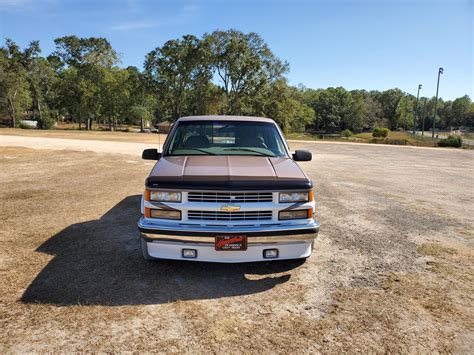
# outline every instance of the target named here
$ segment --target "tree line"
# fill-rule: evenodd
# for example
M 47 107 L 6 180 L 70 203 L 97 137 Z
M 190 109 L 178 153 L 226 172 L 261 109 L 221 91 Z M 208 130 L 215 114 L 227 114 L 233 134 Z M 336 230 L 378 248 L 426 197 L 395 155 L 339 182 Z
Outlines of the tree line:
M 420 98 L 416 111 L 416 97 L 399 89 L 392 89 L 384 91 L 348 90 L 341 87 L 322 89 L 310 89 L 301 85 L 297 87 L 289 85 L 286 76 L 289 70 L 289 64 L 276 57 L 262 38 L 257 33 L 245 33 L 233 29 L 203 34 L 201 38 L 191 35 L 167 41 L 164 45 L 151 50 L 145 57 L 143 70 L 130 66 L 122 69 L 117 53 L 106 38 L 67 36 L 55 39 L 55 51 L 46 57 L 41 56 L 40 41 L 33 41 L 23 50 L 9 38 L 0 49 L 0 114 L 13 128 L 25 117 L 36 119 L 39 128 L 49 128 L 62 118 L 78 123 L 80 128 L 90 129 L 92 122 L 109 125 L 111 130 L 118 124 L 141 124 L 142 128 L 145 122 L 173 121 L 182 116 L 212 114 L 263 116 L 274 118 L 286 132 L 314 131 L 331 133 L 348 129 L 355 132 L 381 127 L 396 129 L 412 129 L 417 110 L 416 129 L 430 129 L 434 112 L 434 98 Z M 436 127 L 445 129 L 462 126 L 474 126 L 474 102 L 466 95 L 452 101 L 439 99 L 437 105 Z

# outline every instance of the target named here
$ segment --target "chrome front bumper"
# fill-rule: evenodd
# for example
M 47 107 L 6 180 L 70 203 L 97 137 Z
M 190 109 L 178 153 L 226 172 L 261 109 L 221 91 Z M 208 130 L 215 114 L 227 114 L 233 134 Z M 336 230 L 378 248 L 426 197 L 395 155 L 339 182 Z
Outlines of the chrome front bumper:
M 141 235 L 147 242 L 169 242 L 182 243 L 203 244 L 207 245 L 214 244 L 216 236 L 223 235 L 243 235 L 247 236 L 248 244 L 287 244 L 312 242 L 317 237 L 319 230 L 319 223 L 315 220 L 309 223 L 294 225 L 284 225 L 253 227 L 235 227 L 229 228 L 217 226 L 209 226 L 203 227 L 195 225 L 175 225 L 169 226 L 149 223 L 142 217 L 138 224 Z

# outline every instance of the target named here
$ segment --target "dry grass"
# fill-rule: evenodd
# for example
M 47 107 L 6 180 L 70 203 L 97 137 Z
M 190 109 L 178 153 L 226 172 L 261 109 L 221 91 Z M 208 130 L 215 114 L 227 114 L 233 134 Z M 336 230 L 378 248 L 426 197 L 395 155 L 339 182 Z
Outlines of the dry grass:
M 428 194 L 420 187 L 412 185 L 419 177 L 398 175 L 408 153 L 413 159 L 425 162 L 433 150 L 386 150 L 379 154 L 370 146 L 351 154 L 350 148 L 324 145 L 315 152 L 316 161 L 303 167 L 317 182 L 318 212 L 324 227 L 315 254 L 305 263 L 286 262 L 233 265 L 175 262 L 148 263 L 140 257 L 136 226 L 143 181 L 152 165 L 130 156 L 98 154 L 87 152 L 35 150 L 22 148 L 0 148 L 0 222 L 2 226 L 0 233 L 0 352 L 144 351 L 193 352 L 281 352 L 286 353 L 319 352 L 445 352 L 472 353 L 474 324 L 473 253 L 472 242 L 462 231 L 468 230 L 472 220 L 468 213 L 473 195 L 466 189 L 471 183 L 468 151 L 451 157 L 445 166 L 436 159 L 432 162 L 443 175 L 433 176 L 438 180 L 451 179 L 453 168 L 462 183 L 452 185 L 450 193 Z M 388 156 L 397 165 L 391 176 L 377 169 Z M 354 169 L 362 160 L 373 165 L 368 172 Z M 417 200 L 426 201 L 422 213 L 412 209 Z M 394 199 L 382 193 L 389 182 Z M 439 194 L 447 197 L 436 205 Z M 428 179 L 423 186 L 434 186 Z M 382 178 L 383 186 L 376 185 Z

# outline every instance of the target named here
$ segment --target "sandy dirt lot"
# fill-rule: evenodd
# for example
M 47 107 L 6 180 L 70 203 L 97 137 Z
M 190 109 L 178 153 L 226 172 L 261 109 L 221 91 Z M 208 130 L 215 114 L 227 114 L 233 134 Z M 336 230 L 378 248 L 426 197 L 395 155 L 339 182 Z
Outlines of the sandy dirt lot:
M 292 143 L 293 148 L 304 147 L 313 151 L 313 162 L 301 164 L 316 184 L 317 214 L 322 226 L 315 253 L 305 262 L 283 262 L 228 265 L 170 261 L 147 262 L 141 257 L 136 226 L 143 183 L 153 164 L 139 159 L 139 151 L 144 144 L 101 142 L 96 146 L 85 140 L 82 147 L 72 147 L 61 138 L 54 148 L 28 137 L 18 137 L 17 142 L 3 140 L 0 136 L 0 340 L 0 352 L 78 351 L 283 352 L 443 352 L 472 353 L 474 348 L 474 177 L 474 151 L 448 149 L 428 149 L 350 144 Z

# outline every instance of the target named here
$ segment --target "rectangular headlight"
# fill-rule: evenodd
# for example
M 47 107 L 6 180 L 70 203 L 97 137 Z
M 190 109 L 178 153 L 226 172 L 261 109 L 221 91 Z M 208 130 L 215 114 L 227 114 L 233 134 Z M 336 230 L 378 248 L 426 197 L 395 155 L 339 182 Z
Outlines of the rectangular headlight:
M 296 210 L 280 211 L 279 214 L 279 219 L 281 220 L 302 219 L 312 218 L 311 213 L 312 215 L 312 209 L 305 209 L 303 210 Z
M 169 210 L 151 209 L 150 212 L 150 217 L 152 218 L 167 219 L 180 220 L 181 218 L 181 211 L 173 210 Z
M 149 199 L 150 201 L 163 202 L 181 202 L 181 192 L 177 192 L 157 191 L 149 191 Z
M 282 203 L 306 202 L 310 201 L 310 192 L 280 192 L 279 197 L 279 202 Z

